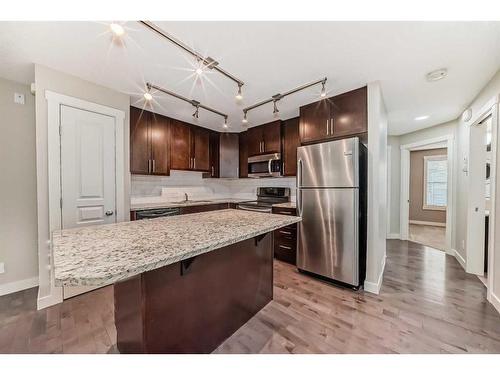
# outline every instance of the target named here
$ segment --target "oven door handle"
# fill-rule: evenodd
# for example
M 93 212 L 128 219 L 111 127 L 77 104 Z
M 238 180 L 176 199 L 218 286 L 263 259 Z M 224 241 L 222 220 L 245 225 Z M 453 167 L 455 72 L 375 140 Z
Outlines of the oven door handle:
M 238 209 L 250 211 L 262 212 L 265 213 L 271 213 L 272 211 L 272 209 L 270 208 L 259 208 L 251 207 L 251 208 L 247 206 L 238 205 Z

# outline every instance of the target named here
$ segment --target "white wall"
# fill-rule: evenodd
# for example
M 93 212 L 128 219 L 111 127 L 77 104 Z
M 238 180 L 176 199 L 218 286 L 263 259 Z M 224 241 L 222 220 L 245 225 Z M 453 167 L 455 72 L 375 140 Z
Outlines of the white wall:
M 386 251 L 387 217 L 386 219 L 387 203 L 387 114 L 379 82 L 376 82 L 368 84 L 368 217 L 367 250 L 367 268 L 365 286 L 365 290 L 374 293 L 378 293 L 382 282 L 385 263 Z
M 0 78 L 0 179 L 0 262 L 4 263 L 5 273 L 0 274 L 0 295 L 10 293 L 37 285 L 38 279 L 37 234 L 36 208 L 36 178 L 35 155 L 35 98 L 30 92 L 29 86 L 17 83 Z M 25 105 L 14 104 L 14 93 L 25 94 Z
M 48 90 L 121 110 L 126 114 L 125 124 L 129 124 L 129 112 L 130 100 L 129 96 L 70 75 L 65 74 L 40 65 L 35 65 L 36 101 L 35 109 L 36 115 L 36 159 L 38 194 L 37 198 L 38 220 L 39 281 L 38 305 L 43 306 L 53 304 L 53 299 L 51 283 L 49 240 L 50 238 L 49 227 L 48 172 L 48 140 L 47 136 L 48 124 L 48 109 L 44 91 Z M 124 198 L 125 211 L 129 212 L 130 202 L 129 198 L 130 190 L 130 174 L 126 172 L 124 178 L 125 187 Z M 129 130 L 125 129 L 124 147 L 126 156 L 124 170 L 129 172 Z
M 389 226 L 387 232 L 390 237 L 399 237 L 400 227 L 399 214 L 400 198 L 400 142 L 398 136 L 388 136 L 388 145 L 391 146 L 390 159 L 390 172 L 389 180 L 390 188 L 389 185 L 387 190 L 391 192 L 388 195 L 388 212 L 390 219 Z

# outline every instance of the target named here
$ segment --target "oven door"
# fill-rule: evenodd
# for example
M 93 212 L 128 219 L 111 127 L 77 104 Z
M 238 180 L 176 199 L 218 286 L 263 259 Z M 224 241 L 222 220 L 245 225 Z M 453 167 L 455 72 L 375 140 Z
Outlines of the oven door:
M 263 177 L 282 177 L 282 169 L 281 156 L 278 152 L 273 154 L 269 154 L 250 157 L 248 159 L 248 177 L 258 178 Z
M 247 204 L 241 203 L 237 205 L 237 209 L 251 211 L 266 213 L 272 213 L 272 207 L 258 206 L 254 204 Z

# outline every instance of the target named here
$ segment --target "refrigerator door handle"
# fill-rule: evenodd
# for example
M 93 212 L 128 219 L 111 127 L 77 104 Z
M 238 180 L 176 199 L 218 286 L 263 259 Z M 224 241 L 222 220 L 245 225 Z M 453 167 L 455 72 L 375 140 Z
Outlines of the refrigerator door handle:
M 301 194 L 302 196 L 302 191 L 301 189 L 297 189 L 296 197 L 297 203 L 296 201 L 297 213 L 300 218 L 302 215 L 302 201 Z
M 297 164 L 297 188 L 301 187 L 302 185 L 302 160 L 300 159 L 298 159 Z

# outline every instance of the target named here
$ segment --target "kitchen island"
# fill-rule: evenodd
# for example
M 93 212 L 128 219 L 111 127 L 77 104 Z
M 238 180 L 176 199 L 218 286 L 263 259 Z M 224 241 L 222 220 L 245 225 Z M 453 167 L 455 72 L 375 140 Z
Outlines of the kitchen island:
M 272 232 L 276 229 L 298 222 L 301 218 L 230 209 L 178 216 L 56 231 L 52 237 L 56 285 L 66 286 L 114 284 L 115 310 L 115 322 L 117 330 L 117 346 L 121 353 L 210 353 L 272 299 L 272 263 L 273 259 Z

